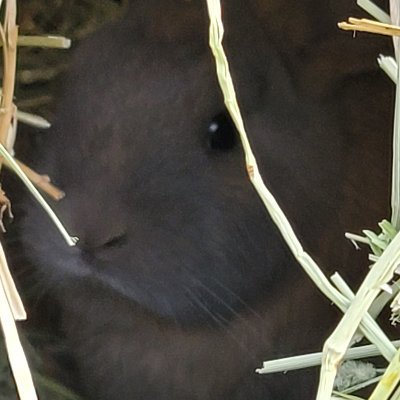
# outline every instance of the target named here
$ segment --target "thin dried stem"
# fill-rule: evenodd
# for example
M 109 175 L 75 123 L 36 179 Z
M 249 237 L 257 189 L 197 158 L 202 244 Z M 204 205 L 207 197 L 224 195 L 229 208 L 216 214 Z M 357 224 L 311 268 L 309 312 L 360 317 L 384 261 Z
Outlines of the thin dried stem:
M 322 352 L 318 352 L 309 354 L 289 357 L 270 361 L 263 362 L 263 367 L 255 370 L 258 374 L 267 374 L 302 369 L 321 365 L 322 357 L 323 356 Z M 376 345 L 370 344 L 371 345 L 359 346 L 348 349 L 344 357 L 344 359 L 352 360 L 379 356 L 380 352 Z M 391 343 L 397 348 L 400 348 L 400 339 Z
M 366 11 L 376 19 L 380 22 L 390 24 L 391 22 L 390 16 L 384 11 L 374 3 L 370 0 L 357 0 L 357 5 Z
M 396 84 L 396 92 L 394 116 L 393 141 L 392 179 L 392 192 L 391 196 L 392 214 L 391 222 L 398 231 L 400 228 L 400 85 Z M 391 13 L 392 23 L 397 25 L 400 24 L 400 16 L 398 10 L 396 13 L 396 6 L 398 9 L 398 1 L 395 7 L 393 0 L 391 3 Z M 393 42 L 397 64 L 399 63 L 399 42 L 398 38 L 393 38 Z M 397 68 L 397 82 L 400 82 L 399 72 L 400 73 L 399 67 Z
M 43 208 L 51 219 L 69 246 L 75 246 L 79 238 L 70 235 L 57 217 L 53 210 L 51 208 L 46 202 L 38 191 L 32 183 L 24 173 L 14 159 L 9 153 L 5 147 L 0 143 L 0 155 L 5 158 L 7 162 L 11 165 L 14 171 L 19 177 L 27 187 L 32 194 Z
M 329 281 L 309 254 L 305 252 L 301 244 L 287 218 L 271 193 L 265 185 L 261 176 L 247 136 L 237 101 L 234 87 L 225 53 L 222 44 L 224 30 L 221 18 L 221 6 L 219 0 L 207 0 L 208 9 L 210 20 L 210 45 L 216 61 L 217 76 L 224 96 L 226 106 L 239 133 L 245 154 L 246 166 L 250 180 L 292 253 L 308 275 L 320 290 L 344 312 L 349 306 L 349 300 L 338 291 Z M 370 316 L 366 315 L 363 320 L 361 328 L 366 337 L 378 346 L 383 356 L 390 361 L 396 350 L 389 340 L 376 323 Z
M 39 174 L 23 163 L 19 160 L 15 160 L 18 165 L 25 174 L 34 185 L 55 200 L 58 201 L 65 197 L 65 192 L 61 190 L 51 183 L 49 175 L 43 175 Z M 6 166 L 9 167 L 9 163 L 7 161 Z
M 19 395 L 21 400 L 37 400 L 37 397 L 29 367 L 22 347 L 16 327 L 12 310 L 9 301 L 10 298 L 7 291 L 13 288 L 7 285 L 7 280 L 3 281 L 3 275 L 0 281 L 0 321 L 5 340 L 6 347 L 11 368 Z M 7 271 L 8 268 L 2 247 L 0 243 L 0 263 L 2 271 Z
M 395 390 L 400 381 L 400 349 L 398 351 L 386 370 L 382 378 L 369 398 L 369 400 L 385 400 L 389 399 L 391 395 Z M 392 398 L 398 398 L 398 393 Z
M 384 252 L 379 259 L 373 266 L 362 284 L 348 310 L 332 334 L 325 343 L 323 351 L 323 361 L 321 371 L 317 400 L 328 400 L 332 391 L 337 369 L 345 354 L 350 344 L 352 338 L 361 320 L 367 313 L 373 302 L 380 292 L 381 287 L 393 278 L 394 273 L 400 262 L 400 235 L 397 235 Z
M 37 398 L 29 367 L 16 329 L 15 320 L 26 319 L 26 314 L 22 302 L 10 273 L 3 249 L 0 243 L 0 322 L 4 335 L 6 347 L 11 368 L 19 395 L 21 400 L 36 400 Z M 18 29 L 16 25 L 16 0 L 8 0 L 5 5 L 5 17 L 4 26 L 0 24 L 0 36 L 3 43 L 3 69 L 2 92 L 0 102 L 0 146 L 13 146 L 16 124 L 12 124 L 13 117 L 15 119 L 16 108 L 13 103 L 15 76 Z M 2 215 L 6 209 L 10 210 L 9 201 L 1 190 L 2 201 L 0 214 Z
M 53 48 L 66 49 L 70 48 L 71 44 L 71 40 L 67 38 L 60 36 L 19 36 L 18 39 L 17 44 L 19 47 L 24 46 L 32 47 Z
M 338 27 L 343 30 L 359 31 L 378 34 L 390 36 L 400 36 L 400 27 L 395 25 L 387 24 L 367 19 L 359 19 L 350 17 L 347 22 L 339 22 Z
M 0 143 L 6 144 L 7 142 L 8 131 L 11 124 L 14 109 L 13 102 L 15 81 L 16 61 L 17 50 L 18 28 L 16 24 L 16 5 L 15 1 L 6 1 L 5 22 L 5 27 L 1 35 L 3 43 L 3 81 L 2 96 L 0 102 Z

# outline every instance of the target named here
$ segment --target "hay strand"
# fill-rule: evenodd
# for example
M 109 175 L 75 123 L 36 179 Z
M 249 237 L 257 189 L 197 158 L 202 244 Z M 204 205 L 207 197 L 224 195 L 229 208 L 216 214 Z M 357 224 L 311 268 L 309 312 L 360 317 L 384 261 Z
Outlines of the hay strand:
M 12 167 L 14 171 L 19 177 L 32 194 L 48 215 L 51 219 L 69 246 L 75 246 L 78 241 L 78 238 L 70 235 L 65 228 L 52 209 L 47 203 L 36 188 L 29 179 L 24 173 L 19 165 L 9 153 L 5 147 L 0 143 L 0 154 Z
M 22 36 L 22 35 L 18 37 L 17 45 L 21 47 L 22 46 L 49 48 L 68 49 L 71 45 L 71 40 L 62 36 Z
M 0 319 L 11 369 L 13 373 L 17 389 L 21 400 L 36 400 L 37 398 L 30 371 L 18 334 L 14 320 L 26 319 L 26 314 L 22 302 L 10 273 L 3 249 L 0 243 Z M 15 139 L 15 135 L 16 123 L 12 124 L 12 119 L 15 119 L 15 113 L 16 109 L 13 102 L 17 46 L 18 28 L 16 25 L 16 0 L 8 0 L 5 5 L 4 25 L 0 25 L 0 35 L 3 46 L 3 69 L 2 92 L 0 103 L 0 142 L 12 147 Z M 2 192 L 2 210 L 10 207 L 9 201 Z M 4 148 L 3 144 L 0 145 Z
M 256 369 L 256 372 L 260 374 L 267 374 L 280 372 L 284 372 L 318 366 L 321 365 L 323 352 L 317 352 L 304 355 L 289 357 L 263 362 L 262 368 Z M 345 352 L 344 360 L 358 359 L 379 356 L 380 352 L 376 345 L 372 344 L 350 348 Z M 400 348 L 400 340 L 391 342 L 395 348 Z
M 245 154 L 246 166 L 250 180 L 292 253 L 308 275 L 320 290 L 335 304 L 344 312 L 349 307 L 350 301 L 332 285 L 309 254 L 305 252 L 301 244 L 287 218 L 271 193 L 265 185 L 261 176 L 245 130 L 244 124 L 237 101 L 233 82 L 230 74 L 228 62 L 223 48 L 222 41 L 224 32 L 221 14 L 220 0 L 207 0 L 208 10 L 210 19 L 209 44 L 215 58 L 218 80 L 224 96 L 225 104 L 239 133 Z M 366 315 L 363 319 L 361 329 L 367 338 L 378 346 L 382 354 L 386 359 L 391 360 L 396 350 L 389 340 L 376 323 L 370 316 Z
M 357 0 L 357 5 L 361 8 L 363 9 L 380 22 L 383 23 L 390 24 L 391 20 L 389 14 L 384 11 L 374 3 L 370 0 Z
M 317 396 L 317 400 L 328 400 L 331 394 L 338 366 L 343 358 L 350 344 L 352 337 L 357 329 L 359 323 L 363 317 L 367 314 L 368 310 L 381 290 L 380 288 L 392 278 L 397 267 L 400 262 L 400 235 L 397 235 L 371 269 L 361 286 L 349 308 L 335 330 L 325 343 L 323 351 L 323 359 L 320 377 L 320 383 Z M 390 358 L 392 359 L 395 354 Z
M 18 121 L 27 125 L 29 125 L 36 128 L 43 129 L 47 129 L 51 127 L 51 125 L 49 121 L 44 118 L 40 116 L 18 110 L 17 109 L 17 114 L 16 114 Z
M 398 231 L 400 227 L 400 85 L 396 84 L 396 92 L 394 116 L 393 141 L 393 151 L 392 174 L 392 194 L 391 198 L 392 206 L 392 217 L 391 222 Z M 400 21 L 399 4 L 397 0 L 395 1 L 391 0 L 391 16 L 393 24 L 400 25 Z M 394 47 L 396 56 L 396 60 L 397 66 L 399 61 L 399 42 L 398 38 L 393 38 Z M 399 73 L 399 68 L 397 68 L 397 82 L 400 82 Z
M 21 400 L 37 400 L 37 397 L 30 371 L 19 337 L 11 310 L 3 284 L 0 280 L 0 319 L 1 325 L 5 339 L 6 347 L 10 364 L 13 374 L 18 392 Z
M 385 400 L 389 399 L 391 395 L 394 391 L 400 381 L 400 348 L 391 362 L 385 372 L 382 378 L 369 398 L 369 400 Z M 394 398 L 399 396 L 397 394 Z
M 383 23 L 367 19 L 359 19 L 350 17 L 347 22 L 339 22 L 338 27 L 343 30 L 353 31 L 357 31 L 377 34 L 389 36 L 400 36 L 400 28 L 399 26 Z
M 390 56 L 388 56 L 380 55 L 377 60 L 378 64 L 381 68 L 389 77 L 393 82 L 393 83 L 397 84 L 398 67 L 396 62 L 394 58 Z

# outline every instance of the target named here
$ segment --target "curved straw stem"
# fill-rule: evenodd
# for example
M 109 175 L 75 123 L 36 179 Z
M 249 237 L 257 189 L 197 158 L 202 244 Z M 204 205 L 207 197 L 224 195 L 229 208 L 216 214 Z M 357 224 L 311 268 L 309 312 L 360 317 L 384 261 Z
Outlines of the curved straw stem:
M 216 63 L 217 75 L 224 97 L 226 106 L 240 135 L 245 155 L 246 165 L 250 180 L 292 253 L 308 275 L 321 291 L 344 312 L 350 304 L 349 300 L 338 291 L 329 281 L 309 254 L 305 252 L 301 244 L 287 218 L 271 193 L 265 185 L 261 176 L 247 136 L 237 101 L 233 82 L 229 71 L 229 67 L 222 43 L 224 31 L 221 16 L 221 6 L 219 0 L 207 0 L 208 9 L 210 20 L 210 44 Z M 396 352 L 395 348 L 373 319 L 366 314 L 361 326 L 363 332 L 372 343 L 376 344 L 385 358 L 390 360 Z

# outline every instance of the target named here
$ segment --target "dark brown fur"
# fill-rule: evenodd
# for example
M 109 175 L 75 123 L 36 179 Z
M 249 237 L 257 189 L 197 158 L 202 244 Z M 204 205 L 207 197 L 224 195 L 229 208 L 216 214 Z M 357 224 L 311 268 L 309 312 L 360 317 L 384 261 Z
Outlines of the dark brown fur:
M 225 151 L 209 148 L 206 132 L 209 122 L 224 109 L 215 74 L 214 62 L 207 46 L 207 15 L 204 1 L 151 0 L 131 2 L 125 18 L 82 43 L 75 55 L 74 65 L 67 77 L 57 119 L 44 145 L 42 167 L 67 193 L 67 198 L 55 207 L 71 233 L 81 237 L 77 248 L 68 248 L 42 212 L 32 206 L 24 222 L 23 240 L 38 273 L 61 310 L 61 325 L 78 366 L 77 374 L 88 399 L 146 399 L 234 399 L 311 399 L 317 370 L 272 377 L 257 376 L 253 371 L 266 359 L 320 348 L 332 324 L 332 306 L 318 292 L 293 259 L 246 177 L 241 146 Z M 265 179 L 292 222 L 305 246 L 329 274 L 338 268 L 348 280 L 366 274 L 367 262 L 344 239 L 344 230 L 357 231 L 388 217 L 388 186 L 392 84 L 378 69 L 374 58 L 390 44 L 388 40 L 362 35 L 356 40 L 336 29 L 337 17 L 351 15 L 349 1 L 248 1 L 223 1 L 226 27 L 226 46 L 245 122 Z

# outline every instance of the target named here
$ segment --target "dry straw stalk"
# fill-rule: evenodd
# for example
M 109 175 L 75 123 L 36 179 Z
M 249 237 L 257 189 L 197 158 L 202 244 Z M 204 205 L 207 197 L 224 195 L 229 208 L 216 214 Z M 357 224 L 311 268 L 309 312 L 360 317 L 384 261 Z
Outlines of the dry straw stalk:
M 337 369 L 343 358 L 360 321 L 370 308 L 374 301 L 381 291 L 381 287 L 387 284 L 392 278 L 400 262 L 400 236 L 397 235 L 371 269 L 357 293 L 349 309 L 333 333 L 328 339 L 324 346 L 319 388 L 317 396 L 318 400 L 330 399 Z M 392 223 L 398 230 L 400 219 L 399 205 L 400 191 L 399 185 L 400 179 L 400 153 L 399 144 L 400 128 L 398 120 L 399 116 L 400 98 L 399 86 L 397 87 L 395 113 L 393 149 L 392 192 Z M 358 30 L 387 35 L 398 36 L 400 31 L 399 24 L 399 5 L 397 1 L 391 0 L 391 9 L 392 25 L 366 20 L 348 19 L 354 30 Z M 387 382 L 384 378 L 378 385 L 375 393 L 379 393 L 379 397 L 373 396 L 370 398 L 383 400 L 389 398 L 390 394 L 387 390 L 385 396 L 383 396 Z M 394 39 L 395 47 L 395 53 L 398 54 L 398 38 Z M 338 25 L 343 29 L 348 29 L 347 23 Z M 391 365 L 396 362 L 397 356 L 393 356 Z M 398 69 L 397 67 L 397 82 L 399 82 Z
M 239 132 L 244 149 L 247 167 L 250 179 L 271 216 L 273 220 L 279 229 L 290 249 L 306 272 L 318 287 L 326 296 L 343 310 L 347 309 L 349 302 L 329 281 L 315 262 L 304 250 L 300 242 L 296 236 L 289 222 L 269 190 L 265 185 L 259 172 L 257 164 L 249 143 L 237 101 L 233 84 L 232 79 L 230 75 L 228 63 L 222 46 L 223 28 L 221 17 L 221 9 L 219 0 L 207 0 L 210 18 L 210 46 L 216 59 L 217 72 L 220 85 L 224 95 L 226 105 Z M 380 339 L 376 345 L 381 347 L 384 354 L 386 354 L 388 359 L 391 359 L 395 353 L 395 349 L 389 341 L 385 349 Z M 368 325 L 376 323 L 367 317 Z
M 0 321 L 4 336 L 10 364 L 21 400 L 36 400 L 37 398 L 30 371 L 24 352 L 22 348 L 15 323 L 15 319 L 24 319 L 26 315 L 20 298 L 10 274 L 2 246 L 0 244 Z M 5 12 L 4 25 L 0 25 L 0 35 L 3 46 L 3 81 L 2 96 L 0 102 L 0 143 L 7 143 L 8 136 L 11 126 L 11 121 L 15 112 L 15 107 L 13 103 L 18 29 L 16 25 L 16 0 L 7 0 L 5 6 Z M 0 201 L 5 208 L 9 206 L 8 199 L 4 196 Z
M 342 30 L 359 31 L 373 33 L 390 36 L 400 36 L 400 27 L 394 25 L 382 23 L 367 19 L 348 18 L 348 22 L 342 22 L 338 23 L 339 28 L 344 29 Z
M 322 292 L 345 312 L 343 319 L 325 345 L 322 357 L 321 379 L 317 396 L 317 400 L 327 400 L 331 398 L 334 382 L 338 367 L 342 360 L 357 330 L 360 326 L 364 333 L 377 347 L 383 356 L 388 360 L 392 360 L 396 353 L 393 345 L 368 313 L 369 309 L 385 284 L 392 278 L 395 270 L 400 262 L 400 236 L 396 237 L 388 247 L 373 267 L 356 295 L 348 293 L 349 299 L 345 296 L 330 283 L 313 259 L 304 251 L 289 222 L 269 190 L 265 185 L 259 172 L 256 160 L 252 152 L 238 105 L 228 63 L 222 46 L 223 26 L 221 19 L 221 6 L 219 0 L 207 0 L 208 9 L 210 20 L 210 46 L 215 57 L 218 78 L 224 97 L 226 106 L 232 118 L 239 133 L 244 150 L 247 170 L 251 181 L 273 220 L 279 229 L 289 248 L 305 271 Z M 367 20 L 350 19 L 352 29 L 367 30 L 377 33 L 396 35 L 400 32 L 399 27 Z M 395 169 L 392 200 L 393 216 L 392 221 L 395 226 L 399 227 L 398 176 L 398 157 L 393 164 Z M 371 7 L 371 1 L 362 1 L 364 7 Z M 373 11 L 377 14 L 377 6 Z M 373 327 L 373 335 L 369 329 Z
M 3 76 L 0 103 L 0 168 L 3 161 L 14 171 L 15 171 L 46 210 L 70 245 L 75 244 L 75 239 L 70 236 L 31 182 L 31 180 L 39 187 L 57 199 L 63 197 L 63 192 L 51 185 L 49 177 L 38 174 L 22 163 L 14 159 L 10 154 L 13 150 L 17 125 L 18 112 L 13 102 L 17 52 L 17 44 L 24 45 L 36 45 L 54 47 L 69 47 L 69 42 L 60 38 L 28 38 L 24 37 L 18 38 L 18 28 L 16 24 L 16 17 L 17 9 L 16 0 L 0 1 L 0 8 L 4 6 L 4 22 L 0 24 L 0 35 L 3 58 Z M 8 267 L 7 261 L 1 243 L 0 245 L 0 321 L 4 336 L 7 353 L 19 396 L 21 400 L 37 400 L 37 397 L 31 374 L 18 334 L 15 321 L 26 319 L 26 313 Z M 10 203 L 2 190 L 0 190 L 0 220 L 5 209 L 10 209 Z M 46 121 L 33 117 L 36 122 L 44 125 Z M 33 120 L 31 116 L 22 113 L 22 118 Z M 30 181 L 26 175 L 30 177 Z

